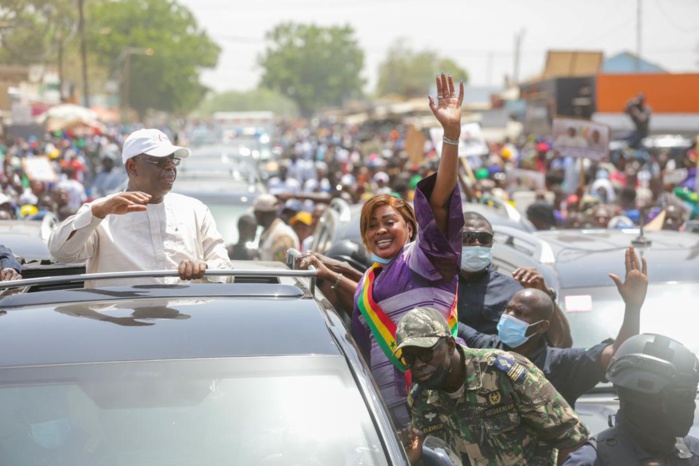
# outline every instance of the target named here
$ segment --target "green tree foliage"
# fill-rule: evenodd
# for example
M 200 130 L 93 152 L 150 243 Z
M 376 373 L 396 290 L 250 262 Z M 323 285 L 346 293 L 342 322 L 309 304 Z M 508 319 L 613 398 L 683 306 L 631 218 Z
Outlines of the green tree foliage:
M 198 81 L 202 69 L 216 67 L 220 49 L 197 24 L 190 11 L 173 0 L 113 0 L 108 2 L 93 3 L 89 13 L 89 37 L 90 51 L 98 57 L 100 64 L 111 69 L 111 79 L 121 83 L 121 91 L 130 106 L 142 117 L 147 110 L 151 109 L 178 114 L 184 114 L 196 108 L 207 92 L 207 88 Z
M 200 116 L 211 116 L 214 112 L 223 111 L 273 111 L 277 116 L 290 117 L 294 117 L 298 116 L 298 109 L 295 102 L 279 94 L 278 92 L 263 88 L 244 92 L 234 91 L 230 91 L 211 95 L 203 101 L 197 112 Z
M 59 47 L 64 47 L 70 43 L 76 43 L 78 18 L 76 4 L 74 0 L 9 0 L 0 6 L 0 63 L 18 65 L 56 63 Z
M 263 70 L 261 86 L 278 91 L 295 102 L 303 116 L 309 117 L 317 110 L 325 106 L 340 106 L 346 98 L 358 95 L 361 91 L 363 81 L 360 76 L 364 61 L 364 54 L 355 37 L 353 28 L 349 26 L 335 26 L 326 28 L 313 25 L 282 23 L 266 34 L 268 45 L 258 61 Z
M 456 82 L 462 79 L 466 82 L 468 81 L 468 73 L 457 65 L 453 60 L 439 56 L 436 52 L 430 50 L 416 51 L 408 46 L 405 39 L 398 39 L 390 48 L 384 61 L 380 64 L 377 88 L 378 97 L 390 94 L 397 94 L 407 98 L 421 97 L 426 95 L 433 84 L 435 76 L 442 71 L 451 74 Z

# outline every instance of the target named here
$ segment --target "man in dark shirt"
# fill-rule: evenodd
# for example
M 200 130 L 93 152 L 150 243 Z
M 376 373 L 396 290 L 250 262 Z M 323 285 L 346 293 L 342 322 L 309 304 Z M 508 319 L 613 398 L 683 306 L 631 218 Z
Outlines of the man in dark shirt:
M 257 222 L 254 216 L 249 214 L 244 214 L 239 217 L 237 224 L 238 232 L 238 242 L 234 245 L 229 245 L 227 248 L 229 259 L 234 260 L 253 260 L 255 253 L 248 248 L 248 244 L 254 241 L 256 234 L 257 226 Z
M 20 264 L 13 254 L 10 249 L 0 244 L 0 280 L 2 281 L 17 280 L 22 279 L 21 272 L 22 269 Z
M 528 289 L 517 292 L 510 302 L 498 325 L 498 335 L 488 335 L 478 332 L 463 324 L 459 324 L 459 335 L 471 348 L 493 348 L 516 352 L 526 357 L 542 370 L 547 378 L 572 407 L 578 397 L 587 392 L 602 380 L 611 359 L 617 348 L 630 337 L 638 334 L 640 329 L 640 311 L 648 287 L 646 262 L 644 258 L 642 267 L 632 247 L 626 251 L 626 277 L 623 283 L 617 276 L 611 275 L 626 306 L 623 323 L 614 342 L 606 341 L 589 348 L 553 348 L 548 345 L 544 336 L 554 313 L 551 299 L 542 290 Z
M 496 334 L 498 322 L 512 296 L 517 292 L 525 288 L 536 288 L 548 293 L 555 299 L 553 291 L 548 289 L 543 278 L 534 268 L 521 268 L 516 270 L 511 278 L 492 269 L 493 227 L 486 218 L 476 212 L 465 212 L 464 217 L 462 252 L 458 286 L 458 315 L 459 321 L 480 332 L 488 334 Z M 551 345 L 557 347 L 571 347 L 572 341 L 567 320 L 556 304 L 554 316 L 546 336 Z

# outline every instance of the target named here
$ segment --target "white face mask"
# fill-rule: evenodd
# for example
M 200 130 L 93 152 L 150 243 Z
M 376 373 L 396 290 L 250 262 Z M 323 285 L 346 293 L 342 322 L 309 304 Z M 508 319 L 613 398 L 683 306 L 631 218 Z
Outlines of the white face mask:
M 462 246 L 461 263 L 461 270 L 468 272 L 478 272 L 486 269 L 492 262 L 492 248 L 480 246 Z

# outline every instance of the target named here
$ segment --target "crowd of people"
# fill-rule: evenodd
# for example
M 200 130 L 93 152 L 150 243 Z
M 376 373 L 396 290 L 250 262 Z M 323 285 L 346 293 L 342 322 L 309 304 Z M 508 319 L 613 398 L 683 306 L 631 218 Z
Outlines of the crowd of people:
M 282 128 L 279 144 L 282 157 L 267 167 L 275 173 L 268 181 L 269 193 L 256 197 L 251 213 L 239 217 L 240 243 L 226 247 L 207 206 L 195 199 L 171 192 L 180 162 L 192 152 L 158 129 L 140 129 L 129 133 L 81 139 L 54 134 L 42 141 L 29 139 L 4 146 L 1 201 L 3 218 L 39 219 L 44 212 L 54 212 L 61 221 L 47 240 L 51 255 L 63 262 L 85 261 L 87 272 L 177 269 L 178 277 L 153 278 L 152 283 L 174 283 L 180 280 L 231 281 L 230 277 L 206 276 L 206 270 L 232 268 L 231 259 L 284 260 L 289 248 L 301 249 L 300 268 L 316 267 L 326 297 L 346 310 L 350 330 L 371 371 L 396 426 L 407 426 L 401 433 L 411 463 L 420 461 L 425 434 L 441 437 L 465 464 L 631 464 L 636 460 L 671 464 L 678 459 L 699 462 L 699 441 L 688 436 L 699 377 L 699 360 L 681 344 L 661 335 L 640 334 L 641 310 L 648 286 L 648 266 L 630 247 L 625 255 L 626 277 L 611 276 L 625 305 L 624 319 L 615 341 L 604 341 L 591 348 L 574 348 L 568 322 L 542 275 L 533 268 L 520 268 L 508 276 L 492 268 L 493 226 L 478 212 L 463 212 L 464 200 L 488 203 L 528 203 L 525 216 L 538 229 L 590 226 L 615 229 L 656 222 L 658 228 L 681 229 L 685 221 L 697 214 L 693 200 L 677 183 L 664 183 L 664 173 L 692 163 L 695 151 L 671 160 L 664 151 L 644 158 L 636 152 L 614 154 L 607 165 L 560 158 L 545 140 L 531 139 L 494 148 L 490 155 L 470 159 L 470 170 L 461 173 L 459 153 L 464 88 L 443 73 L 436 78 L 437 95 L 429 98 L 429 107 L 443 131 L 440 154 L 427 142 L 423 162 L 414 162 L 407 156 L 403 129 L 363 128 L 335 125 Z M 333 196 L 362 205 L 358 228 L 373 265 L 363 272 L 309 250 L 315 225 Z M 614 428 L 593 437 L 574 410 L 577 398 L 606 377 L 618 389 L 621 405 Z M 31 179 L 33 158 L 46 153 L 60 177 L 53 182 Z M 2 249 L 2 280 L 20 279 L 21 267 L 9 251 Z M 142 278 L 107 281 L 100 285 L 146 283 Z M 262 228 L 256 251 L 246 246 Z M 65 199 L 58 205 L 55 192 Z

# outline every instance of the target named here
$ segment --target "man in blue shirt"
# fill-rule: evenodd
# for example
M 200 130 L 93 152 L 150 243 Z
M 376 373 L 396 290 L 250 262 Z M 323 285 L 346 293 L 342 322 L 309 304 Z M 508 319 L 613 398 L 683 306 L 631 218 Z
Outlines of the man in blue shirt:
M 11 251 L 6 247 L 0 244 L 0 281 L 17 280 L 22 279 L 21 272 L 22 269 L 20 264 Z
M 546 293 L 536 289 L 527 289 L 517 292 L 510 301 L 498 325 L 498 335 L 486 335 L 459 323 L 459 335 L 471 348 L 495 348 L 516 352 L 525 356 L 544 372 L 545 376 L 570 405 L 574 406 L 576 400 L 602 380 L 612 357 L 619 346 L 630 337 L 638 334 L 640 329 L 640 311 L 648 287 L 646 262 L 643 258 L 642 266 L 635 253 L 632 246 L 626 251 L 626 275 L 624 283 L 615 275 L 611 275 L 626 306 L 623 323 L 614 342 L 606 341 L 589 348 L 551 348 L 544 337 L 554 314 L 552 301 Z
M 458 287 L 458 317 L 460 322 L 480 332 L 487 334 L 496 334 L 498 322 L 512 296 L 525 288 L 538 288 L 551 294 L 542 277 L 534 268 L 520 268 L 513 273 L 513 277 L 501 274 L 492 268 L 493 228 L 489 221 L 480 214 L 467 211 L 464 215 L 462 250 Z M 556 305 L 555 313 L 546 336 L 551 345 L 557 347 L 569 347 L 572 343 L 566 318 Z

